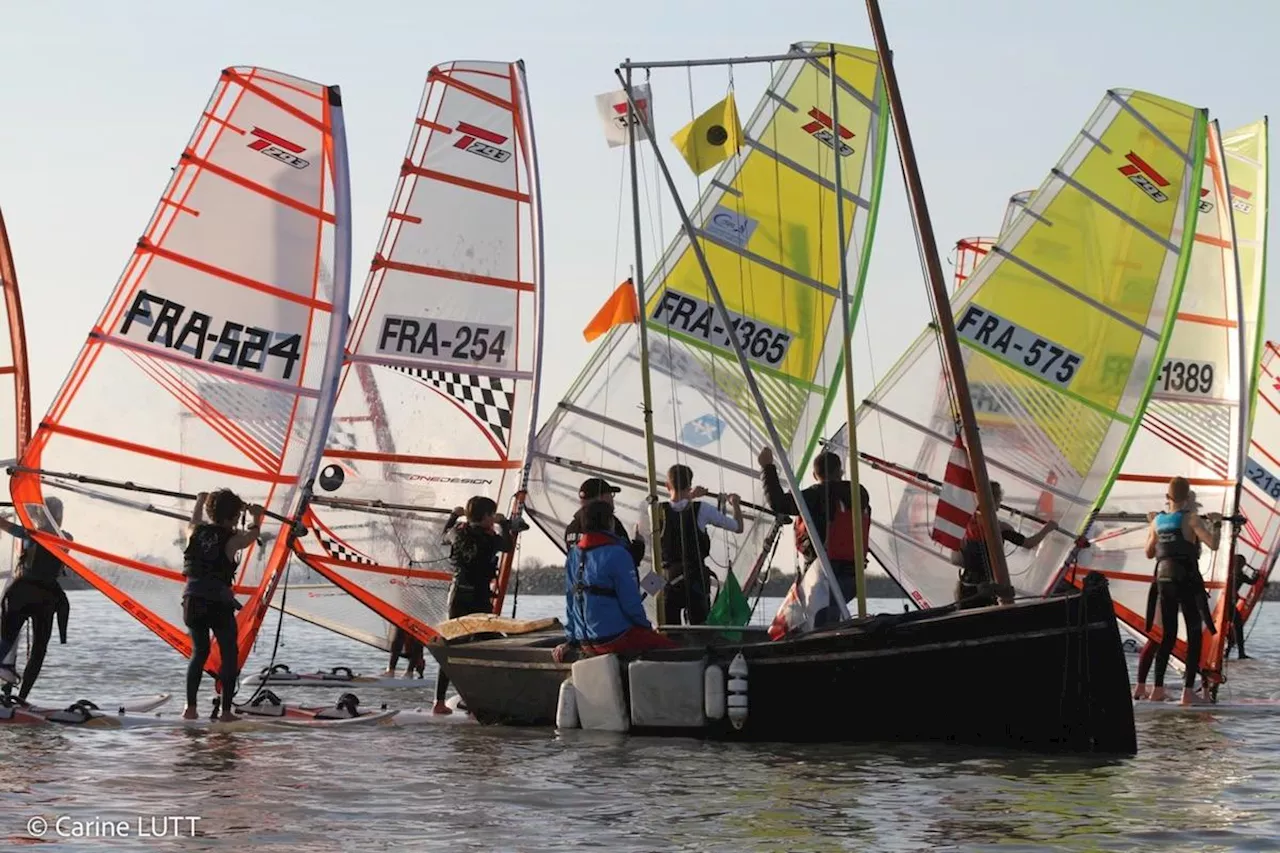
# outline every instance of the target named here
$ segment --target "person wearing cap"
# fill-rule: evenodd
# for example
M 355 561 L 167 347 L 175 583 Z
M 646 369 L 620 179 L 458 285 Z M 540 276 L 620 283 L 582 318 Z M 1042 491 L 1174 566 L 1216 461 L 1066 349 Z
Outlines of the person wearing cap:
M 1162 633 L 1154 664 L 1155 685 L 1150 698 L 1156 701 L 1165 700 L 1164 677 L 1177 637 L 1178 616 L 1180 611 L 1186 626 L 1185 674 L 1182 704 L 1198 704 L 1202 702 L 1192 690 L 1199 667 L 1202 629 L 1216 633 L 1211 619 L 1206 620 L 1207 602 L 1204 598 L 1204 584 L 1198 568 L 1199 545 L 1203 544 L 1215 552 L 1219 548 L 1223 516 L 1219 513 L 1199 515 L 1189 481 L 1184 477 L 1174 477 L 1168 485 L 1166 511 L 1156 514 L 1150 523 L 1145 552 L 1148 558 L 1156 559 L 1157 601 Z M 1149 604 L 1145 628 L 1150 632 L 1154 622 L 1153 609 Z
M 12 684 L 19 682 L 16 666 L 17 645 L 23 625 L 29 620 L 31 624 L 31 646 L 22 675 L 18 699 L 21 704 L 25 702 L 40 673 L 56 619 L 61 643 L 65 644 L 70 605 L 59 581 L 65 569 L 59 557 L 36 542 L 30 531 L 7 519 L 0 519 L 0 529 L 20 540 L 23 547 L 11 581 L 0 600 L 0 681 Z M 59 499 L 51 496 L 45 499 L 46 517 L 37 519 L 42 531 L 71 540 L 71 535 L 61 528 L 63 506 Z
M 566 554 L 575 547 L 583 533 L 581 512 L 590 502 L 603 501 L 614 507 L 614 496 L 622 490 L 602 478 L 589 478 L 582 483 L 579 490 L 580 507 L 568 524 L 564 532 L 564 541 Z M 613 535 L 620 539 L 632 558 L 634 566 L 638 568 L 645 555 L 645 541 L 638 536 L 634 541 L 629 536 L 624 524 L 614 516 L 613 521 Z

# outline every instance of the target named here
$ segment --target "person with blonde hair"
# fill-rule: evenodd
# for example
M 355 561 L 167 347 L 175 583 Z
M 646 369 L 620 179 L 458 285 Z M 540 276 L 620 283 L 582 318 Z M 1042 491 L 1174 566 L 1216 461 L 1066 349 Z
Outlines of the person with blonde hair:
M 1157 604 L 1162 635 L 1154 663 L 1154 685 L 1150 698 L 1156 702 L 1165 700 L 1164 676 L 1177 639 L 1178 616 L 1180 611 L 1186 627 L 1186 665 L 1182 704 L 1197 704 L 1204 701 L 1195 696 L 1193 687 L 1199 666 L 1202 629 L 1215 633 L 1213 622 L 1202 619 L 1204 587 L 1198 564 L 1201 543 L 1216 552 L 1220 544 L 1222 517 L 1220 513 L 1199 514 L 1189 482 L 1185 477 L 1175 477 L 1170 481 L 1166 496 L 1166 511 L 1155 514 L 1150 523 L 1145 552 L 1148 558 L 1156 560 L 1156 595 L 1148 607 L 1146 626 L 1149 633 L 1152 628 Z

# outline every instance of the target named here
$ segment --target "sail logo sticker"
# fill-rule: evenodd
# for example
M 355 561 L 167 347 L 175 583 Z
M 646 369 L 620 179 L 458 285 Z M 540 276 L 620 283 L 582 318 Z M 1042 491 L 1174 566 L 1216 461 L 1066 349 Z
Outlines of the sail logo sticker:
M 1168 358 L 1157 375 L 1157 387 L 1162 392 L 1185 395 L 1208 396 L 1212 394 L 1216 372 L 1214 363 Z
M 1212 211 L 1213 207 L 1213 203 L 1206 198 L 1210 193 L 1209 189 L 1202 188 L 1200 192 L 1199 213 L 1206 214 Z
M 513 329 L 505 326 L 471 324 L 446 320 L 430 320 L 426 318 L 386 315 L 379 326 L 377 353 L 395 356 L 429 356 L 433 359 L 447 358 L 504 367 L 508 365 L 508 341 L 514 339 Z
M 625 101 L 611 105 L 614 114 L 612 118 L 613 125 L 620 130 L 627 131 L 630 125 L 635 124 L 639 129 L 641 117 L 647 117 L 647 98 L 635 97 L 635 103 L 636 111 L 639 115 L 634 114 L 629 108 L 629 104 Z
M 702 447 L 710 444 L 719 439 L 726 424 L 722 419 L 713 414 L 706 414 L 684 424 L 680 436 L 683 443 L 693 447 Z
M 258 139 L 249 143 L 247 147 L 251 150 L 262 153 L 296 169 L 305 169 L 310 165 L 310 161 L 297 156 L 305 152 L 305 148 L 268 131 L 255 127 L 249 132 Z
M 758 220 L 736 212 L 723 206 L 717 206 L 708 219 L 705 226 L 706 232 L 719 239 L 740 249 L 745 249 L 758 225 Z
M 836 149 L 836 143 L 833 120 L 829 115 L 813 106 L 808 112 L 808 116 L 813 120 L 802 126 L 802 130 L 809 134 L 829 148 Z M 851 156 L 854 152 L 853 148 L 842 141 L 839 144 L 839 155 L 846 157 Z M 841 140 L 848 140 L 854 138 L 855 133 L 842 125 L 838 129 Z
M 1126 177 L 1156 202 L 1162 203 L 1168 200 L 1168 195 L 1163 192 L 1161 188 L 1171 185 L 1168 180 L 1134 152 L 1130 150 L 1125 157 L 1128 163 L 1117 168 L 1119 172 Z
M 1040 377 L 1062 388 L 1069 386 L 1083 360 L 1081 355 L 1032 333 L 1005 319 L 970 302 L 957 325 L 957 332 L 961 338 L 978 348 L 1023 371 Z
M 1264 466 L 1250 456 L 1247 460 L 1245 472 L 1245 477 L 1256 485 L 1265 494 L 1274 499 L 1280 499 L 1280 478 L 1278 478 Z
M 198 360 L 261 373 L 268 372 L 273 378 L 283 381 L 290 380 L 301 357 L 301 335 L 269 330 L 230 320 L 223 321 L 218 331 L 213 316 L 140 289 L 120 324 L 119 334 L 130 339 L 144 338 L 146 343 L 181 352 Z
M 511 152 L 499 147 L 508 141 L 509 138 L 465 122 L 460 121 L 457 126 L 457 130 L 462 136 L 453 147 L 472 153 L 498 163 L 504 163 L 512 157 Z
M 1238 212 L 1245 214 L 1250 214 L 1253 209 L 1253 205 L 1249 200 L 1252 196 L 1251 192 L 1231 185 L 1230 192 L 1232 199 L 1232 208 Z
M 735 334 L 740 345 L 749 359 L 777 368 L 784 360 L 792 339 L 791 334 L 768 324 L 730 312 L 728 327 L 724 326 L 714 305 L 704 300 L 668 289 L 658 303 L 650 320 L 656 325 L 694 338 L 717 348 L 733 350 L 731 334 Z

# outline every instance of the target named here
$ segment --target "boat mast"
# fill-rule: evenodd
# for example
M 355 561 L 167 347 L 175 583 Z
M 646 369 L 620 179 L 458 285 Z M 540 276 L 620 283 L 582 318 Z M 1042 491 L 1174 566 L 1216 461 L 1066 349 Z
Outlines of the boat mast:
M 994 500 L 968 386 L 965 369 L 934 234 L 924 195 L 878 0 L 866 0 L 869 19 L 886 86 L 891 115 L 907 185 L 908 196 L 932 294 L 935 315 L 944 347 L 944 354 L 952 381 L 970 468 L 975 482 L 979 507 L 984 523 L 984 537 L 993 580 L 1000 589 L 1001 603 L 1008 603 L 1009 578 Z
M 852 515 L 856 595 L 859 617 L 867 616 L 864 547 L 860 493 L 859 460 L 855 419 L 856 409 L 853 372 L 851 312 L 845 239 L 845 224 L 839 130 L 840 126 L 837 67 L 837 51 L 832 43 L 830 54 L 830 90 L 834 143 L 832 147 L 834 158 L 834 195 L 836 208 L 842 348 L 848 431 L 848 475 Z
M 652 140 L 653 130 L 645 112 L 638 109 L 632 97 L 631 80 L 631 69 L 627 68 L 624 84 L 628 105 L 628 147 L 633 219 L 634 263 L 632 282 L 635 289 L 640 316 L 638 320 L 640 366 L 648 490 L 646 502 L 650 520 L 650 538 L 649 549 L 654 572 L 662 577 L 662 560 L 659 535 L 659 505 L 658 500 L 652 399 L 648 358 L 646 305 L 644 289 L 644 276 L 640 203 L 639 199 L 636 122 L 644 122 L 646 134 Z M 655 625 L 662 625 L 664 592 L 660 590 L 655 597 Z
M 743 375 L 766 430 L 776 459 L 782 470 L 799 512 L 808 530 L 813 531 L 817 529 L 802 494 L 784 445 L 771 416 L 738 336 L 728 335 Z M 654 134 L 650 132 L 648 136 L 658 166 L 672 198 L 691 249 L 698 263 L 710 295 L 723 322 L 728 326 L 730 314 L 724 302 L 703 250 L 696 237 L 696 230 L 682 201 Z M 838 604 L 841 620 L 849 619 L 849 611 L 833 571 L 823 543 L 815 540 L 813 546 L 829 588 L 831 598 Z M 629 105 L 635 110 L 634 95 L 629 81 L 631 66 L 629 62 L 625 67 L 628 75 L 624 78 L 621 68 L 615 72 L 624 86 Z M 788 59 L 797 58 L 791 54 Z

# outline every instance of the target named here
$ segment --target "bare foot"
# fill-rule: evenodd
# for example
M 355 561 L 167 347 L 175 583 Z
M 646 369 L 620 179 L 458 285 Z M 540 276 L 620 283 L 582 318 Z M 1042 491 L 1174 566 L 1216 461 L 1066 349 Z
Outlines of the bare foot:
M 436 702 L 433 708 L 433 714 L 438 715 L 449 715 L 453 713 L 453 710 L 444 702 Z
M 1159 701 L 1161 702 L 1166 700 L 1167 696 L 1165 688 L 1161 686 L 1155 686 L 1152 690 L 1149 698 L 1153 701 Z
M 1181 702 L 1182 705 L 1205 705 L 1210 704 L 1209 700 L 1198 695 L 1194 690 L 1188 689 L 1184 689 L 1182 693 Z
M 218 719 L 222 722 L 232 722 L 236 720 L 236 714 L 230 709 L 224 709 Z
M 1150 688 L 1144 684 L 1139 684 L 1135 689 L 1133 696 L 1134 700 L 1144 700 L 1148 698 L 1150 694 Z
M 193 706 L 188 704 L 184 708 L 182 714 L 182 718 L 188 720 L 195 720 L 199 718 L 197 709 Z

